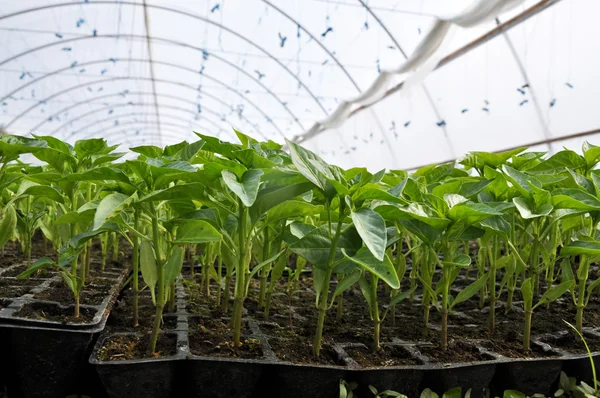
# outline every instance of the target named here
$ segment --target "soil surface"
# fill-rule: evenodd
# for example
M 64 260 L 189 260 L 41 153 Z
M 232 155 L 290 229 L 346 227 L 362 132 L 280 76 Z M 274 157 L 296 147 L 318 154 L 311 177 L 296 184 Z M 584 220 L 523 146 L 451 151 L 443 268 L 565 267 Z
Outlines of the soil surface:
M 209 356 L 250 359 L 260 359 L 263 357 L 261 340 L 247 336 L 242 336 L 241 341 L 241 346 L 235 347 L 232 341 L 231 328 L 221 320 L 215 319 L 190 318 L 188 322 L 189 326 L 189 338 L 190 350 L 192 354 L 200 356 Z
M 26 318 L 40 320 L 67 323 L 83 323 L 90 322 L 96 313 L 96 310 L 85 308 L 80 308 L 80 315 L 77 319 L 74 315 L 74 306 L 62 307 L 58 305 L 49 303 L 34 302 L 25 304 L 21 309 L 13 314 L 14 317 Z
M 114 335 L 107 338 L 102 347 L 97 354 L 97 359 L 101 361 L 121 361 L 137 359 L 169 357 L 176 353 L 176 347 L 177 339 L 175 335 L 165 334 L 160 334 L 158 339 L 155 353 L 150 353 L 150 334 L 141 336 L 133 335 Z
M 345 347 L 346 353 L 361 366 L 366 368 L 375 367 L 388 367 L 397 366 L 418 365 L 422 365 L 423 361 L 413 356 L 409 350 L 401 346 L 381 346 L 377 352 L 373 352 L 373 348 L 361 347 Z

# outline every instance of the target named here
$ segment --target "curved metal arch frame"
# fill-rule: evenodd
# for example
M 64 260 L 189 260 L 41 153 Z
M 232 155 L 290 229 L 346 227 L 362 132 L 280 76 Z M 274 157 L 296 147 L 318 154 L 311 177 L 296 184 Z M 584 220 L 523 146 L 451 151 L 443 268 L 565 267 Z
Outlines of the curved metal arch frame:
M 68 120 L 56 129 L 49 133 L 49 135 L 54 135 L 71 123 L 93 114 L 112 109 L 119 108 L 133 107 L 144 106 L 151 106 L 151 103 L 131 103 L 127 103 L 112 105 L 106 105 L 102 107 L 80 115 L 76 118 Z M 175 110 L 187 113 L 196 117 L 198 113 L 182 107 L 167 105 L 162 105 L 163 108 Z M 207 121 L 217 128 L 224 130 L 224 129 L 212 120 L 202 116 L 202 119 Z M 203 112 L 205 111 L 212 115 L 220 116 L 219 114 L 213 111 L 208 108 L 204 107 Z
M 84 36 L 61 40 L 60 42 L 56 42 L 48 43 L 15 55 L 0 62 L 1 66 L 20 57 L 58 45 L 64 45 L 65 43 L 90 39 L 105 38 L 113 38 L 122 37 L 143 40 L 145 40 L 145 36 L 139 35 L 124 34 L 120 35 L 108 35 Z M 237 70 L 254 82 L 260 86 L 280 104 L 299 126 L 303 131 L 304 128 L 297 117 L 289 108 L 275 93 L 246 71 L 238 66 L 212 53 L 208 54 Z M 123 58 L 116 61 L 148 63 L 179 68 L 188 71 L 197 75 L 199 71 L 184 66 L 162 61 L 133 58 Z M 28 82 L 18 87 L 0 99 L 0 103 L 5 100 L 17 92 L 37 82 L 46 78 L 71 69 L 71 66 L 56 70 Z M 203 49 L 186 43 L 154 36 L 150 36 L 150 40 L 154 40 L 172 45 L 191 49 L 197 51 L 204 51 Z M 220 80 L 203 73 L 202 76 L 224 86 L 249 102 L 241 92 L 227 85 Z M 113 62 L 109 60 L 97 60 L 82 63 L 77 65 L 79 67 L 102 63 Z
M 151 112 L 132 112 L 125 114 L 113 114 L 103 119 L 97 120 L 71 132 L 71 135 L 75 135 L 79 133 L 85 132 L 89 128 L 100 125 L 104 123 L 111 122 L 118 122 L 123 118 L 136 117 L 150 117 L 155 115 Z M 187 122 L 186 120 L 182 120 L 179 116 L 166 113 L 165 117 L 180 121 Z M 119 125 L 120 123 L 112 125 L 115 127 Z M 140 121 L 141 123 L 146 122 L 144 121 Z M 193 125 L 190 121 L 190 126 Z M 125 120 L 126 123 L 129 120 Z
M 111 134 L 101 134 L 101 132 L 105 132 L 110 131 L 118 127 L 133 126 L 133 125 L 138 126 L 159 125 L 154 121 L 127 121 L 115 126 L 111 126 L 104 129 L 85 134 L 77 139 L 85 139 L 95 137 L 100 135 L 104 138 L 111 137 Z M 181 124 L 169 122 L 162 122 L 161 120 L 161 125 L 183 129 L 190 129 L 190 126 L 185 126 Z M 180 137 L 185 137 L 185 135 L 181 133 Z
M 264 111 L 257 105 L 252 101 L 248 99 L 242 94 L 233 89 L 229 86 L 221 82 L 217 79 L 212 78 L 205 76 L 210 79 L 221 84 L 225 87 L 231 90 L 242 98 L 249 104 L 265 117 L 268 122 L 273 125 L 282 137 L 285 137 L 285 135 L 282 131 Z M 41 103 L 40 101 L 32 106 L 22 113 L 18 115 L 9 122 L 5 127 L 10 127 L 13 123 L 32 110 L 39 106 Z M 166 82 L 162 79 L 157 79 L 137 77 L 125 77 L 131 79 L 152 81 L 157 82 Z M 44 103 L 48 101 L 54 97 L 54 94 L 42 100 Z M 209 93 L 203 93 L 203 94 L 212 98 L 217 98 Z M 102 62 L 110 62 L 108 59 Z M 177 67 L 174 64 L 170 65 L 169 66 Z M 226 104 L 226 106 L 230 107 L 230 104 Z M 120 78 L 118 75 L 115 79 Z M 80 64 L 85 66 L 85 63 Z
M 140 141 L 141 139 L 148 138 L 154 139 L 155 138 L 160 138 L 160 133 L 155 128 L 156 123 L 148 123 L 147 125 L 143 125 L 138 129 L 142 130 L 146 128 L 143 126 L 150 126 L 152 130 L 146 130 L 145 134 L 135 135 L 135 139 L 128 138 L 121 140 L 121 145 L 126 142 L 133 143 L 136 141 Z M 165 132 L 170 134 L 169 137 L 173 137 L 185 141 L 185 137 L 175 130 L 161 126 L 161 130 Z M 132 129 L 127 128 L 116 131 L 113 131 L 109 134 L 103 137 L 108 140 L 116 136 L 125 134 Z M 91 136 L 84 136 L 89 137 Z M 87 138 L 80 138 L 85 139 Z
M 56 112 L 29 130 L 29 134 L 51 120 L 49 119 L 57 117 L 61 114 L 81 105 L 83 105 L 103 98 L 121 96 L 122 93 L 112 93 L 114 94 L 105 95 L 97 97 L 89 98 L 83 101 L 79 101 L 71 105 Z M 165 94 L 157 93 L 157 96 L 179 100 L 196 106 L 196 102 L 189 101 L 183 98 L 176 96 Z M 217 97 L 204 93 L 208 97 L 225 106 L 229 107 L 229 105 Z M 141 95 L 139 94 L 155 95 L 151 92 L 130 92 L 126 95 Z M 245 122 L 253 126 L 255 124 L 243 116 L 242 116 Z M 257 128 L 257 133 L 267 140 L 267 138 Z M 188 87 L 191 89 L 194 87 L 190 86 Z M 225 120 L 228 124 L 227 120 Z
M 196 14 L 190 12 L 179 10 L 169 7 L 147 3 L 146 7 L 159 10 L 171 12 L 202 21 L 209 24 L 216 26 L 225 31 L 235 36 L 253 46 L 273 60 L 300 84 L 314 100 L 325 115 L 328 115 L 327 111 L 317 98 L 298 76 L 293 73 L 290 69 L 265 49 L 241 34 L 221 24 Z M 61 7 L 74 6 L 81 6 L 80 2 L 51 4 L 19 11 L 13 13 L 0 16 L 0 20 L 6 19 L 32 12 Z M 144 4 L 125 0 L 122 0 L 117 3 L 105 0 L 98 0 L 89 4 L 98 5 L 127 5 L 137 7 L 144 7 Z
M 48 101 L 56 97 L 66 93 L 70 91 L 75 90 L 79 88 L 91 86 L 97 84 L 115 81 L 120 80 L 137 80 L 150 81 L 150 78 L 140 77 L 135 77 L 116 77 L 105 79 L 97 80 L 92 82 L 88 82 L 74 86 L 71 86 L 65 89 L 53 94 L 42 101 Z M 186 88 L 191 90 L 197 92 L 197 88 L 196 88 L 185 83 L 168 80 L 160 79 L 154 79 L 158 82 L 167 84 L 171 84 Z M 5 128 L 13 124 L 14 122 L 40 105 L 40 101 L 15 117 L 10 123 L 5 126 Z M 258 131 L 263 137 L 267 137 L 266 136 L 257 129 L 257 133 Z M 254 124 L 249 122 L 250 124 L 254 126 Z M 245 117 L 244 119 L 248 121 Z

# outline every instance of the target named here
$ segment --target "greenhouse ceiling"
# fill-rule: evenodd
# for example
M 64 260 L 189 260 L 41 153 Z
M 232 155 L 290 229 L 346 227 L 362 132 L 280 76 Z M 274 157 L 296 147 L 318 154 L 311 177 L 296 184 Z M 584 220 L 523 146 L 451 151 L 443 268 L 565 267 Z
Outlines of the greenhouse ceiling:
M 374 169 L 414 168 L 436 162 L 450 161 L 472 150 L 495 151 L 526 145 L 554 152 L 564 145 L 577 149 L 584 140 L 594 141 L 600 134 L 600 114 L 594 99 L 600 91 L 600 81 L 594 76 L 600 68 L 600 55 L 594 49 L 600 37 L 600 26 L 595 19 L 600 9 L 598 0 L 251 0 L 145 0 L 112 1 L 0 0 L 0 29 L 3 45 L 0 49 L 0 125 L 7 133 L 56 136 L 69 142 L 94 136 L 129 147 L 141 145 L 163 145 L 194 139 L 193 130 L 236 142 L 232 127 L 259 139 L 269 139 L 283 143 L 285 138 L 296 141 L 342 167 L 359 165 Z

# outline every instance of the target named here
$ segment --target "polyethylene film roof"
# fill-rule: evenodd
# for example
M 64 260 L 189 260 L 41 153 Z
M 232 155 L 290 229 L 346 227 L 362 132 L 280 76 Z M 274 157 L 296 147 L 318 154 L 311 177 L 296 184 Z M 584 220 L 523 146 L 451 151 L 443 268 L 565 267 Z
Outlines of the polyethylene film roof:
M 600 91 L 600 25 L 596 20 L 600 7 L 598 0 L 197 0 L 60 1 L 52 0 L 0 0 L 0 124 L 8 133 L 51 135 L 70 142 L 89 137 L 102 137 L 125 146 L 164 145 L 194 139 L 193 130 L 236 142 L 232 126 L 258 139 L 269 139 L 283 143 L 285 138 L 293 139 L 340 167 L 365 166 L 372 170 L 416 167 L 454 159 L 471 150 L 496 151 L 522 145 L 539 144 L 533 148 L 553 151 L 565 145 L 578 150 L 583 140 L 596 141 L 600 118 L 596 98 Z

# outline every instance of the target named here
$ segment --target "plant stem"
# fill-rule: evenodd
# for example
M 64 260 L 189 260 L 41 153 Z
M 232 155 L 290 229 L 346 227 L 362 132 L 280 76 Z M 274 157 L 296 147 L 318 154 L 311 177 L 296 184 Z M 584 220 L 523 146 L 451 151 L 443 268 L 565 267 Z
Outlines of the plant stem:
M 157 270 L 157 300 L 155 317 L 154 326 L 151 338 L 150 352 L 153 353 L 156 351 L 156 346 L 160 329 L 165 300 L 164 271 L 160 241 L 159 218 L 158 210 L 152 218 L 152 222 L 153 244 L 156 258 Z
M 233 338 L 235 346 L 239 346 L 240 342 L 242 319 L 243 304 L 245 291 L 245 274 L 247 266 L 248 247 L 247 236 L 247 227 L 248 209 L 239 199 L 239 212 L 240 214 L 238 224 L 238 247 L 239 251 L 238 258 L 238 262 L 236 265 L 236 285 L 234 295 L 233 328 Z
M 220 242 L 219 245 L 219 253 L 218 257 L 217 276 L 217 286 L 216 307 L 220 306 L 221 302 L 221 291 L 222 271 L 222 257 L 220 254 Z
M 332 240 L 328 258 L 328 268 L 326 276 L 324 279 L 318 306 L 319 311 L 318 316 L 317 325 L 313 342 L 313 352 L 317 358 L 320 355 L 321 343 L 325 317 L 329 299 L 329 283 L 330 281 L 337 249 L 338 242 L 341 235 L 344 214 L 345 204 L 344 200 L 340 200 L 338 219 L 338 222 L 336 230 Z
M 530 350 L 530 334 L 531 328 L 532 312 L 533 312 L 530 308 L 529 310 L 525 310 L 525 321 L 523 339 L 523 348 L 526 352 Z
M 74 315 L 75 318 L 79 318 L 80 314 L 80 296 L 78 291 L 75 295 L 74 293 L 75 304 Z
M 448 299 L 449 281 L 450 273 L 449 266 L 444 266 L 442 270 L 444 275 L 444 282 L 442 294 L 442 306 L 441 315 L 442 319 L 441 342 L 442 348 L 444 351 L 447 350 L 448 344 L 447 342 L 448 338 Z
M 379 308 L 377 298 L 377 292 L 378 278 L 375 274 L 371 274 L 371 294 L 373 306 L 372 311 L 374 325 L 373 340 L 373 351 L 378 351 L 380 347 L 380 330 L 381 322 L 379 312 Z
M 113 246 L 112 258 L 113 262 L 117 262 L 118 261 L 119 247 L 119 238 L 117 234 L 118 233 L 114 233 Z
M 225 281 L 224 296 L 222 304 L 223 308 L 223 312 L 227 313 L 229 308 L 230 295 L 231 283 L 231 276 L 228 272 L 225 279 Z
M 260 280 L 259 296 L 258 303 L 258 308 L 264 308 L 265 304 L 266 289 L 267 281 L 267 274 L 265 273 L 261 273 Z
M 585 307 L 585 303 L 586 287 L 589 271 L 589 266 L 590 264 L 588 256 L 582 254 L 580 261 L 580 268 L 577 273 L 579 281 L 578 293 L 576 320 L 576 326 L 577 330 L 581 333 L 582 332 L 583 318 L 583 312 Z
M 489 333 L 493 333 L 495 329 L 495 317 L 496 295 L 496 264 L 499 246 L 499 240 L 497 234 L 493 238 L 493 247 L 489 251 L 490 255 L 489 278 L 489 294 L 490 308 L 488 322 L 488 329 Z
M 130 232 L 130 238 L 133 243 L 132 255 L 133 269 L 133 312 L 134 310 L 133 319 L 133 323 L 134 327 L 138 327 L 139 323 L 139 308 L 138 310 L 139 299 L 139 238 L 137 234 Z M 139 231 L 139 214 L 137 209 L 134 209 L 134 228 Z M 105 261 L 105 256 L 103 256 L 103 268 Z

